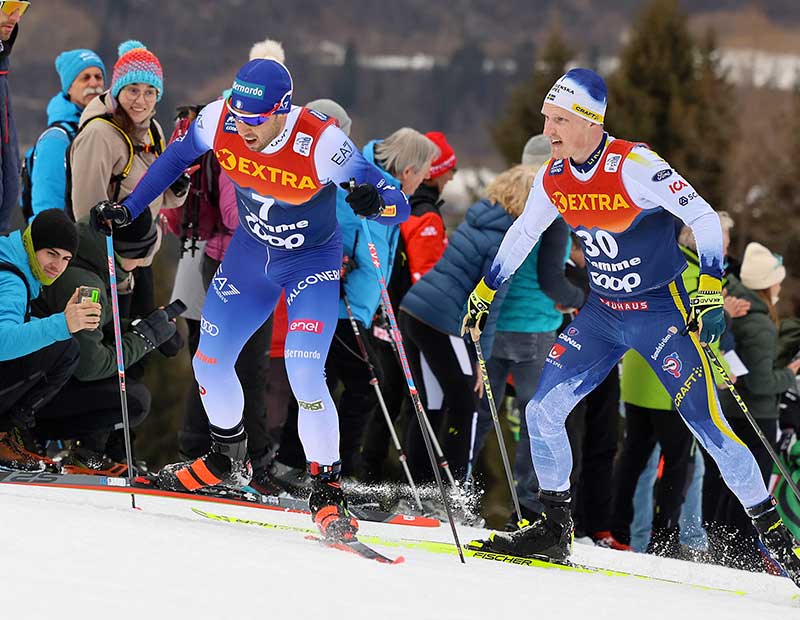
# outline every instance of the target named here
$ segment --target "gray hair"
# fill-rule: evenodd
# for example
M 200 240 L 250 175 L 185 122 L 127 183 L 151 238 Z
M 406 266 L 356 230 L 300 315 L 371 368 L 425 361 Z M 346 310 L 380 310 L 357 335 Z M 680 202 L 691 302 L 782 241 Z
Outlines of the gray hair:
M 397 178 L 406 168 L 410 167 L 416 172 L 420 172 L 440 155 L 440 150 L 433 142 L 424 135 L 413 129 L 405 127 L 396 131 L 374 147 L 375 158 L 382 168 Z

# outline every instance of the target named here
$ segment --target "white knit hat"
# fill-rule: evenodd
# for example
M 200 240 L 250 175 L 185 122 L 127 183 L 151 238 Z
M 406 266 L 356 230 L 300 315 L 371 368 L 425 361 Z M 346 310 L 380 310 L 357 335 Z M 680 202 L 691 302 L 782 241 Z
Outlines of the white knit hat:
M 772 252 L 764 246 L 755 242 L 751 242 L 746 246 L 740 272 L 740 279 L 745 286 L 752 290 L 763 290 L 783 281 L 786 275 L 786 271 L 782 263 L 782 258 Z
M 596 124 L 603 125 L 607 102 L 607 89 L 604 80 L 596 72 L 583 68 L 573 68 L 556 81 L 545 98 L 545 102 L 560 107 Z

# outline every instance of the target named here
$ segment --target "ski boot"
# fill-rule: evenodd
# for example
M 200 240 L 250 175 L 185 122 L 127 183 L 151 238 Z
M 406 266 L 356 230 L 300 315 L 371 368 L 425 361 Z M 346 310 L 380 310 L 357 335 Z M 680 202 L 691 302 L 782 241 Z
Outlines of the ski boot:
M 252 467 L 247 451 L 247 436 L 245 432 L 237 433 L 233 439 L 224 439 L 212 431 L 212 444 L 209 452 L 193 461 L 185 461 L 164 466 L 155 477 L 155 485 L 163 489 L 182 492 L 194 492 L 204 488 L 219 485 L 240 487 L 248 485 L 252 477 Z
M 494 532 L 487 540 L 473 541 L 468 544 L 468 549 L 541 559 L 548 561 L 563 562 L 569 557 L 572 548 L 573 532 L 573 523 L 570 510 L 570 490 L 561 492 L 540 491 L 539 498 L 545 510 L 530 523 L 523 521 L 520 529 L 514 532 Z
M 770 495 L 766 500 L 746 510 L 752 521 L 761 541 L 774 559 L 796 585 L 800 586 L 800 544 L 787 529 L 776 509 L 776 500 Z
M 312 490 L 309 499 L 309 506 L 313 520 L 326 540 L 333 541 L 350 541 L 355 540 L 358 529 L 358 522 L 349 512 L 346 499 L 340 485 L 341 469 L 340 462 L 325 466 L 315 462 L 309 462 L 308 469 L 312 482 Z
M 55 471 L 56 466 L 53 460 L 46 456 L 42 447 L 32 433 L 31 429 L 13 425 L 5 432 L 0 432 L 0 467 L 13 470 L 33 472 L 39 472 L 47 470 Z
M 82 445 L 80 441 L 76 441 L 74 445 L 60 458 L 60 466 L 63 473 L 70 474 L 98 475 L 116 477 L 128 476 L 128 469 L 127 464 L 116 462 L 104 454 Z
M 268 444 L 261 454 L 252 456 L 251 458 L 253 469 L 253 475 L 248 487 L 263 495 L 272 496 L 279 496 L 284 490 L 277 480 L 273 476 L 271 471 L 278 448 L 277 442 Z
M 593 532 L 590 537 L 596 546 L 621 551 L 632 551 L 633 549 L 630 545 L 623 542 L 609 530 Z

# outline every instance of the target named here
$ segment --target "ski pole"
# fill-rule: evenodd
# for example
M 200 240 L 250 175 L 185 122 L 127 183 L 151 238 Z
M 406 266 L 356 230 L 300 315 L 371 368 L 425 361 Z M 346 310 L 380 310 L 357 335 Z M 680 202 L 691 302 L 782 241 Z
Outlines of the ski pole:
M 372 262 L 375 268 L 383 302 L 390 323 L 391 333 L 397 347 L 401 364 L 422 433 L 425 445 L 446 511 L 461 563 L 465 564 L 464 554 L 461 546 L 447 495 L 434 455 L 429 434 L 425 432 L 423 420 L 426 418 L 418 392 L 415 386 L 401 336 L 391 304 L 377 251 L 366 220 L 361 218 L 361 229 L 366 239 Z M 350 191 L 355 190 L 355 180 L 350 178 Z
M 470 488 L 472 483 L 472 473 L 474 466 L 474 452 L 477 428 L 478 412 L 474 411 L 472 418 L 470 440 L 469 454 L 465 479 L 465 489 Z
M 127 402 L 125 372 L 118 297 L 113 242 L 113 228 L 109 222 L 110 231 L 106 239 L 106 244 L 112 306 L 112 312 L 114 328 L 117 365 L 125 447 L 128 471 L 128 480 L 132 482 L 134 473 L 130 432 L 130 425 Z M 136 509 L 135 495 L 131 492 L 132 508 Z
M 398 457 L 410 486 L 414 498 L 420 510 L 425 512 L 417 489 L 407 463 L 407 458 L 403 450 L 387 408 L 385 402 L 374 367 L 371 362 L 359 328 L 352 311 L 347 295 L 343 294 L 342 296 L 351 326 L 363 360 L 369 369 L 370 375 L 370 383 L 374 388 L 384 417 L 388 426 L 391 437 L 399 456 Z
M 510 490 L 519 525 L 523 524 L 523 519 L 516 489 L 500 425 L 487 370 L 485 361 L 480 343 L 480 338 L 473 340 L 481 372 L 485 392 L 498 441 L 503 464 Z
M 741 397 L 731 381 L 729 376 L 716 355 L 706 343 L 701 343 L 703 349 L 722 377 L 728 389 L 743 413 L 750 423 L 770 455 L 773 461 L 779 469 L 787 484 L 791 489 L 796 498 L 800 501 L 800 490 L 786 467 L 775 451 L 767 438 L 757 424 L 744 401 Z

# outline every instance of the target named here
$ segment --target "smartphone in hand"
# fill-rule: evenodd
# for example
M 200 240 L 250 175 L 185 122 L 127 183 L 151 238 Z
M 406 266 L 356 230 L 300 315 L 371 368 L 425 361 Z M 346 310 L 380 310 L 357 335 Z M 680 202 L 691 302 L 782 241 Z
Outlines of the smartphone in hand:
M 79 293 L 77 300 L 77 303 L 82 303 L 85 301 L 89 301 L 95 303 L 99 303 L 100 297 L 100 292 L 99 288 L 86 286 L 80 286 Z

